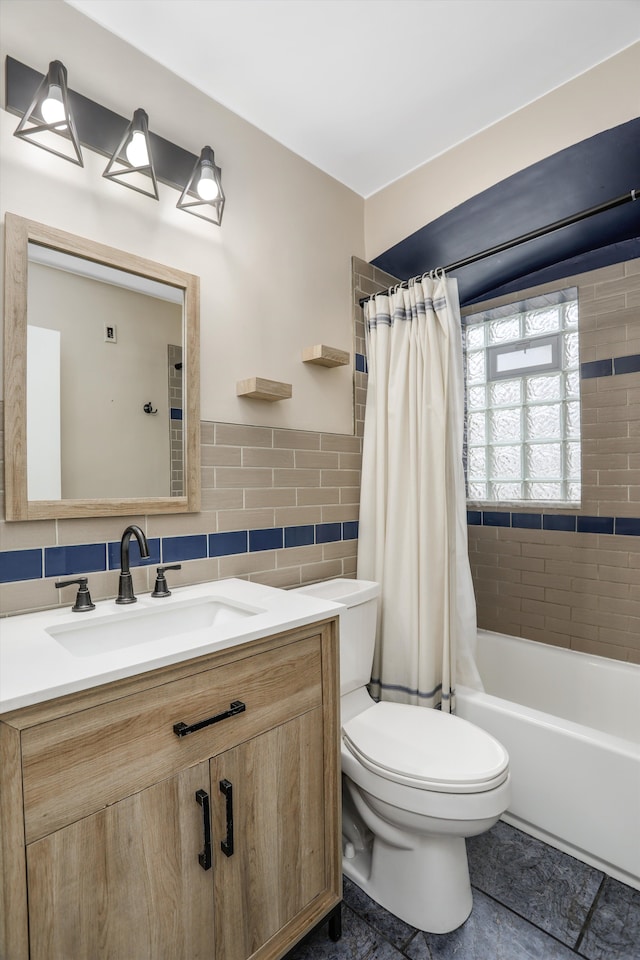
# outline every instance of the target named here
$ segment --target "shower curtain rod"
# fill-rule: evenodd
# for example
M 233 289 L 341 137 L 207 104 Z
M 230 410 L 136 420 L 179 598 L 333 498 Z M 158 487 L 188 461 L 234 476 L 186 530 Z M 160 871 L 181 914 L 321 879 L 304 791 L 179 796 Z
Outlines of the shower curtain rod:
M 533 231 L 527 233 L 450 264 L 442 268 L 446 274 L 499 253 L 506 251 L 531 240 L 535 239 L 600 213 L 640 199 L 640 188 L 636 188 L 615 198 L 562 219 Z M 360 307 L 378 294 L 372 294 L 359 300 Z M 404 281 L 390 288 L 394 290 L 395 286 L 406 287 L 410 281 Z

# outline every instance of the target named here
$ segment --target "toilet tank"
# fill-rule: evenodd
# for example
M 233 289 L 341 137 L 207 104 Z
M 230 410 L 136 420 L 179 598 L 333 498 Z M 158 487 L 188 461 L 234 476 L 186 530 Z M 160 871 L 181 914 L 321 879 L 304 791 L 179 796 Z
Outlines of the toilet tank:
M 380 584 L 370 581 L 340 578 L 309 585 L 293 589 L 299 592 L 333 601 L 345 605 L 339 614 L 340 628 L 340 678 L 341 696 L 369 683 L 371 676 L 376 634 L 376 626 L 378 599 L 380 594 Z

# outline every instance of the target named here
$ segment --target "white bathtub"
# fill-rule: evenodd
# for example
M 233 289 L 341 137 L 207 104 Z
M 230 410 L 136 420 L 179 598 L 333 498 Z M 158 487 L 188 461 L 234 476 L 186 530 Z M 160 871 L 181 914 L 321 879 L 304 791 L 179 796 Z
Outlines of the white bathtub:
M 512 777 L 512 802 L 504 820 L 622 881 L 640 890 L 640 666 L 585 654 L 487 631 L 479 631 L 477 660 L 486 692 L 457 687 L 457 713 L 494 735 L 509 751 Z

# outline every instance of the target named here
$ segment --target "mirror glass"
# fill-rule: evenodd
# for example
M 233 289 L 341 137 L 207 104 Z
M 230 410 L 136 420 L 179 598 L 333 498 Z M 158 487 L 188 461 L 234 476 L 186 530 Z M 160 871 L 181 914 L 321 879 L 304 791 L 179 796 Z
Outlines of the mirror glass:
M 197 304 L 198 278 L 7 214 L 7 231 L 5 392 L 8 424 L 14 424 L 7 432 L 7 519 L 168 512 L 199 510 Z

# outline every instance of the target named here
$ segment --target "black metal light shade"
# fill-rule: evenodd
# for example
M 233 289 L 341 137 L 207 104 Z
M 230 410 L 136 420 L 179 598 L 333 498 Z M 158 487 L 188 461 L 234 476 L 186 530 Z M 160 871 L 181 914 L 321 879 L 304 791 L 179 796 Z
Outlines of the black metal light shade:
M 156 175 L 153 161 L 147 113 L 139 107 L 134 113 L 133 117 L 102 175 L 144 195 L 159 199 Z M 151 179 L 151 187 L 147 186 Z
M 48 72 L 38 87 L 14 134 L 19 138 L 24 139 L 45 150 L 78 165 L 83 166 L 83 160 L 73 115 L 70 108 L 67 84 L 67 71 L 63 64 L 57 60 L 50 63 Z M 63 153 L 63 144 L 68 149 Z
M 158 182 L 181 192 L 177 207 L 220 226 L 225 202 L 221 181 L 221 169 L 215 164 L 213 148 L 205 146 L 199 157 L 149 130 L 147 113 L 141 108 L 136 110 L 131 121 L 67 87 L 66 68 L 58 61 L 52 61 L 46 76 L 10 57 L 6 56 L 5 106 L 8 111 L 22 118 L 14 134 L 78 165 L 83 166 L 80 144 L 110 159 L 102 176 L 158 200 Z
M 225 198 L 221 182 L 221 169 L 215 164 L 213 149 L 209 146 L 204 146 L 198 159 L 177 203 L 176 207 L 217 225 L 221 223 L 225 202 Z

